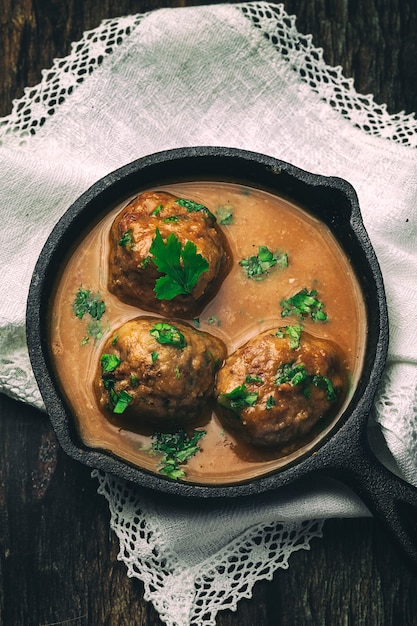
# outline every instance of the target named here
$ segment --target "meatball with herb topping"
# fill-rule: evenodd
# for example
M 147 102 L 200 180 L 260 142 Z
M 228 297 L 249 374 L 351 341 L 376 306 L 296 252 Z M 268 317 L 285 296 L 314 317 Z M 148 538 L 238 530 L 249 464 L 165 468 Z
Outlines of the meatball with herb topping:
M 225 237 L 217 226 L 215 216 L 203 205 L 165 192 L 149 191 L 141 194 L 132 200 L 115 218 L 110 233 L 109 278 L 108 285 L 111 292 L 124 302 L 147 310 L 165 315 L 191 318 L 199 313 L 207 301 L 213 297 L 230 268 L 231 257 Z
M 182 427 L 206 414 L 214 393 L 215 374 L 226 356 L 226 349 L 222 341 L 185 323 L 153 317 L 139 317 L 125 323 L 109 337 L 102 350 L 96 378 L 96 386 L 99 403 L 104 412 L 115 416 L 123 414 L 138 425 L 152 425 L 158 430 Z
M 221 417 L 227 427 L 256 447 L 280 447 L 291 443 L 307 435 L 322 418 L 333 414 L 340 405 L 346 392 L 347 380 L 342 358 L 335 344 L 305 333 L 299 325 L 266 331 L 250 340 L 228 357 L 217 375 L 216 394 Z

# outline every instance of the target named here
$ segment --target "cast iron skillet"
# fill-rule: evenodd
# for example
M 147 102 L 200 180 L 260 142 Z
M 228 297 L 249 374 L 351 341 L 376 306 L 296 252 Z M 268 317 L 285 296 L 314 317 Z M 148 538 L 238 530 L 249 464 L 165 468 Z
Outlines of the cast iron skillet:
M 95 184 L 74 202 L 54 228 L 41 253 L 35 268 L 30 288 L 27 309 L 27 339 L 31 362 L 48 413 L 60 444 L 70 456 L 86 465 L 109 472 L 145 487 L 172 495 L 205 498 L 242 497 L 276 489 L 313 474 L 334 477 L 352 488 L 375 516 L 381 519 L 412 564 L 417 568 L 417 530 L 415 520 L 417 509 L 417 490 L 395 476 L 378 461 L 370 448 L 366 434 L 368 418 L 385 363 L 388 343 L 388 319 L 383 283 L 377 259 L 364 227 L 355 191 L 345 180 L 311 174 L 271 157 L 241 150 L 216 147 L 198 147 L 171 150 L 154 154 L 131 163 L 109 174 Z M 96 221 L 105 206 L 111 208 L 133 194 L 149 187 L 186 180 L 220 180 L 251 185 L 286 197 L 304 208 L 327 224 L 350 258 L 362 288 L 366 303 L 368 328 L 367 343 L 363 372 L 352 400 L 334 428 L 314 450 L 292 464 L 270 474 L 255 478 L 243 483 L 217 486 L 175 482 L 132 466 L 105 452 L 87 448 L 79 439 L 71 415 L 52 372 L 48 341 L 48 306 L 61 261 L 85 227 Z

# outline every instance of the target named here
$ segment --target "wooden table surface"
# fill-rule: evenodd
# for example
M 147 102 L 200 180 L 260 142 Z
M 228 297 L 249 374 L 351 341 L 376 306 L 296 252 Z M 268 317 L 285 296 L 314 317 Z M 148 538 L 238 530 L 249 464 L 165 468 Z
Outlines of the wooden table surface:
M 144 601 L 141 582 L 127 578 L 125 566 L 117 560 L 118 542 L 109 528 L 109 512 L 104 498 L 97 495 L 95 482 L 90 479 L 90 470 L 72 461 L 58 447 L 47 418 L 42 414 L 5 396 L 0 397 L 0 624 L 4 626 L 43 626 L 56 624 L 76 626 L 162 626 L 153 606 Z M 217 616 L 217 626 L 270 626 L 337 625 L 402 626 L 417 625 L 417 579 L 390 543 L 377 522 L 372 519 L 326 521 L 323 539 L 313 540 L 310 552 L 301 551 L 291 556 L 289 570 L 279 570 L 272 581 L 257 583 L 252 600 L 241 600 L 237 612 L 224 611 Z M 365 94 L 373 93 L 377 102 L 386 103 L 390 112 L 417 111 L 417 2 L 412 0 L 289 0 L 284 3 L 288 14 L 296 14 L 299 32 L 313 34 L 315 45 L 323 48 L 326 61 L 332 65 L 342 65 L 345 76 L 353 76 L 357 90 Z M 70 43 L 81 38 L 83 31 L 96 27 L 102 19 L 132 13 L 139 13 L 160 7 L 204 3 L 142 0 L 0 0 L 0 117 L 10 113 L 13 99 L 21 97 L 24 87 L 40 82 L 42 68 L 50 67 L 53 59 L 69 54 Z

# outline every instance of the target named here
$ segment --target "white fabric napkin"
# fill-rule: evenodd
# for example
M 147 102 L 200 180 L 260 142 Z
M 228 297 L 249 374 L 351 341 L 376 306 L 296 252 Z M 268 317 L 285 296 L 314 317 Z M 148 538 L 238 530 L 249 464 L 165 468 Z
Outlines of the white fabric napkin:
M 407 480 L 416 484 L 417 420 L 417 327 L 413 322 L 417 291 L 417 258 L 415 246 L 417 229 L 417 123 L 413 115 L 391 116 L 369 96 L 359 96 L 338 68 L 328 68 L 309 37 L 301 36 L 282 6 L 262 2 L 163 10 L 106 21 L 74 47 L 68 59 L 57 61 L 38 86 L 27 91 L 8 117 L 0 121 L 0 208 L 2 224 L 0 255 L 0 387 L 3 392 L 41 408 L 42 402 L 28 362 L 24 331 L 26 297 L 34 263 L 53 225 L 77 196 L 106 173 L 141 156 L 164 149 L 196 145 L 222 145 L 260 151 L 316 173 L 343 177 L 356 188 L 367 229 L 379 258 L 387 290 L 391 336 L 388 361 L 381 391 L 376 401 L 374 429 L 382 432 L 390 453 Z M 319 484 L 311 480 L 273 496 L 267 494 L 241 503 L 201 504 L 162 501 L 111 476 L 96 473 L 100 491 L 109 501 L 112 527 L 120 539 L 120 559 L 126 563 L 128 574 L 144 581 L 146 595 L 169 626 L 213 626 L 217 610 L 235 607 L 241 597 L 250 597 L 255 580 L 270 578 L 278 567 L 288 567 L 288 558 L 294 550 L 308 549 L 311 538 L 321 536 L 323 520 L 330 517 L 370 515 L 366 508 L 350 490 L 330 480 Z M 378 439 L 379 452 L 383 456 L 385 447 Z

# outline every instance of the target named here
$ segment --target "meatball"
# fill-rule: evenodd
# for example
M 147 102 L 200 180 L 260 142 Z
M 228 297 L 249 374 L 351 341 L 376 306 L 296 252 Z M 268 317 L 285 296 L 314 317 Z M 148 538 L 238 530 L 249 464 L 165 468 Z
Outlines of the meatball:
M 166 316 L 192 317 L 200 313 L 206 302 L 212 298 L 230 268 L 231 257 L 225 236 L 217 226 L 215 218 L 206 207 L 193 201 L 176 197 L 168 192 L 143 192 L 134 199 L 116 216 L 110 231 L 109 277 L 108 284 L 109 290 L 123 302 Z
M 215 374 L 226 356 L 226 348 L 222 340 L 182 322 L 152 317 L 138 317 L 125 323 L 110 336 L 103 347 L 96 376 L 96 387 L 99 404 L 103 410 L 114 417 L 123 413 L 123 418 L 131 419 L 138 426 L 150 424 L 157 430 L 176 428 L 187 424 L 207 414 L 209 403 L 213 401 Z
M 309 433 L 321 418 L 334 412 L 340 404 L 346 391 L 347 380 L 342 358 L 336 346 L 331 342 L 316 338 L 302 331 L 296 342 L 285 327 L 280 329 L 264 332 L 250 340 L 228 357 L 218 373 L 215 393 L 219 404 L 220 417 L 229 428 L 245 440 L 258 447 L 278 447 L 293 443 Z

